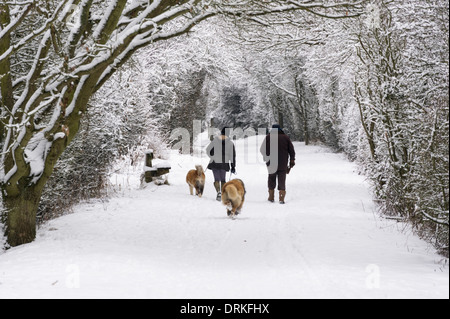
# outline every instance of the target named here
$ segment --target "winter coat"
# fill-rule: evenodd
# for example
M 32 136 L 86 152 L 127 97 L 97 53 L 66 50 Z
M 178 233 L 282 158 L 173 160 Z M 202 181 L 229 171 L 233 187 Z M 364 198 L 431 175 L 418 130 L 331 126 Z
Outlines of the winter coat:
M 232 140 L 223 135 L 215 138 L 208 146 L 206 150 L 207 155 L 210 157 L 210 162 L 207 168 L 212 170 L 213 169 L 221 169 L 226 171 L 230 171 L 230 161 L 231 163 L 231 168 L 235 168 L 236 158 L 235 146 Z
M 263 156 L 263 158 L 269 168 L 271 175 L 277 171 L 284 171 L 288 169 L 288 163 L 295 160 L 295 152 L 294 147 L 289 137 L 280 129 L 272 129 L 270 133 L 266 137 L 263 142 L 261 146 L 260 151 Z M 277 149 L 272 149 L 271 145 L 271 141 L 277 141 Z

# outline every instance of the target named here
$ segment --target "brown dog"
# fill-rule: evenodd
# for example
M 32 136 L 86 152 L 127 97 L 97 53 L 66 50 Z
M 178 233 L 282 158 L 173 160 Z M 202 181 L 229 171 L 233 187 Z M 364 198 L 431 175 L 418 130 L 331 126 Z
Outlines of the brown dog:
M 233 218 L 240 213 L 241 210 L 244 203 L 245 195 L 246 193 L 245 186 L 242 180 L 238 179 L 235 179 L 228 182 L 223 186 L 222 191 L 222 203 L 227 206 L 227 215 Z
M 202 197 L 203 192 L 204 190 L 205 180 L 205 176 L 203 168 L 201 165 L 196 165 L 194 170 L 190 170 L 187 175 L 186 178 L 186 182 L 188 183 L 190 191 L 190 194 L 193 195 L 193 189 L 195 188 L 197 196 Z

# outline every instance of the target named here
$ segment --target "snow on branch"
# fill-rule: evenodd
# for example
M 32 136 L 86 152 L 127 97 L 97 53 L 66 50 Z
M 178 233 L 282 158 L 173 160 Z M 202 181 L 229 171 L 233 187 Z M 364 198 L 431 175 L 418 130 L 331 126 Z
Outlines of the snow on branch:
M 14 20 L 8 24 L 5 28 L 0 31 L 0 40 L 11 33 L 12 32 L 17 28 L 28 14 L 33 7 L 33 3 L 29 3 L 21 7 L 21 11 L 15 14 L 16 16 Z
M 245 2 L 241 3 L 224 4 L 220 9 L 221 13 L 241 17 L 251 18 L 253 19 L 258 16 L 266 16 L 276 14 L 299 11 L 305 11 L 318 16 L 333 19 L 339 19 L 360 16 L 363 12 L 363 7 L 362 5 L 364 1 L 335 3 L 316 2 L 282 1 L 272 1 L 268 2 L 261 2 L 257 5 L 248 6 Z M 261 19 L 256 21 L 262 23 Z
M 62 0 L 58 6 L 51 17 L 47 19 L 41 27 L 24 37 L 16 44 L 9 47 L 0 57 L 0 62 L 7 58 L 12 54 L 22 48 L 38 36 L 42 34 L 50 28 L 56 20 L 60 19 L 60 13 L 65 7 L 67 3 L 73 3 L 74 0 L 68 1 L 70 0 Z M 14 24 L 18 22 L 18 18 L 9 24 Z

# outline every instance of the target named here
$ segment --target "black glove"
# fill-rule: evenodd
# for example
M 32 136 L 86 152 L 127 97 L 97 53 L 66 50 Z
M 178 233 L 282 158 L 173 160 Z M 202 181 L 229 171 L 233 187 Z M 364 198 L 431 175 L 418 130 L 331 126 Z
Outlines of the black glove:
M 237 174 L 236 173 L 235 167 L 232 167 L 231 169 L 231 173 L 233 174 Z
M 295 160 L 291 160 L 290 163 L 290 168 L 293 168 L 295 165 Z

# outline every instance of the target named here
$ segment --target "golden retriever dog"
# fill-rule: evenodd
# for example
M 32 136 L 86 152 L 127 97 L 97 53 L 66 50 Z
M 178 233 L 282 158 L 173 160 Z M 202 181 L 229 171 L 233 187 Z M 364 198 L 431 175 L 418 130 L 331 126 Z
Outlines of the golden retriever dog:
M 242 207 L 244 203 L 245 195 L 246 193 L 245 186 L 242 180 L 239 179 L 235 179 L 228 182 L 223 186 L 222 191 L 222 202 L 227 208 L 227 215 L 232 218 L 233 218 L 241 212 Z
M 202 197 L 203 192 L 204 190 L 205 180 L 205 176 L 203 168 L 201 165 L 197 165 L 196 164 L 195 169 L 189 171 L 186 177 L 186 182 L 188 183 L 190 191 L 190 194 L 193 195 L 193 189 L 195 188 L 197 196 Z

